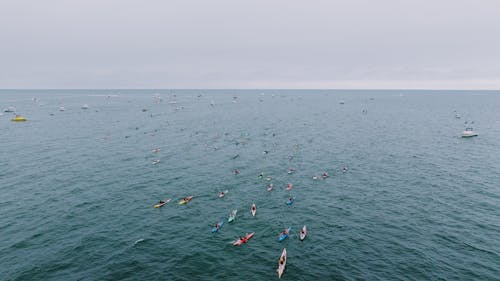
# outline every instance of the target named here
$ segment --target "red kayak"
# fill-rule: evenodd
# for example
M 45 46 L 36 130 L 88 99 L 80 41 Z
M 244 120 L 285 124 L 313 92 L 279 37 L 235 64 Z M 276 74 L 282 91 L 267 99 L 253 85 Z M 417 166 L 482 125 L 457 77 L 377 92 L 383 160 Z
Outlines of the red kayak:
M 247 234 L 246 235 L 244 238 L 237 239 L 237 240 L 233 242 L 233 246 L 238 246 L 245 243 L 249 240 L 254 236 L 254 232 Z

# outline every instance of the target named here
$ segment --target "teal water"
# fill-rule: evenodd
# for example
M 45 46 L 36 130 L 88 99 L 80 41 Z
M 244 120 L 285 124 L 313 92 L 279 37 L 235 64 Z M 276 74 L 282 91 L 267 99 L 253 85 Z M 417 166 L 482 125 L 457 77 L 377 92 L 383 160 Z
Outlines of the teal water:
M 500 280 L 500 92 L 411 91 L 159 90 L 99 91 L 95 90 L 23 91 L 1 90 L 0 109 L 13 106 L 30 121 L 22 123 L 10 122 L 9 112 L 0 117 L 0 280 L 274 280 L 281 250 L 286 246 L 288 258 L 283 280 Z M 214 236 L 210 231 L 215 222 L 226 218 L 232 209 L 238 209 L 236 222 L 226 223 Z M 474 121 L 479 136 L 471 139 L 459 138 L 465 121 Z M 244 245 L 233 247 L 231 241 L 247 232 L 255 232 L 254 238 Z M 283 242 L 277 242 L 280 230 L 292 226 L 291 236 Z M 269 181 L 257 178 L 260 172 L 272 177 L 273 191 L 265 192 Z M 308 236 L 302 243 L 297 237 L 302 224 L 308 226 Z M 172 202 L 160 209 L 152 208 L 158 199 L 172 198 Z M 177 202 L 187 195 L 195 195 L 190 203 L 181 207 Z M 290 193 L 297 197 L 292 207 L 284 204 Z M 325 180 L 311 178 L 325 171 L 331 175 Z M 253 201 L 257 206 L 257 215 L 253 218 L 249 210 Z M 217 198 L 217 191 L 230 191 L 223 199 Z M 292 192 L 285 191 L 286 183 L 293 183 Z M 287 174 L 288 168 L 296 168 L 295 174 Z M 163 97 L 160 103 L 154 97 L 155 93 Z M 80 109 L 83 104 L 89 104 L 89 110 Z

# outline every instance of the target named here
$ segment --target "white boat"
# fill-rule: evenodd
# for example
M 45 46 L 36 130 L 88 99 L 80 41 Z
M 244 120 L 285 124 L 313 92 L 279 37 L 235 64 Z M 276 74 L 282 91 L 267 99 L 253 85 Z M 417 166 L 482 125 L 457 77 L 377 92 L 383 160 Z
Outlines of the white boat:
M 462 137 L 465 138 L 478 136 L 478 134 L 474 131 L 472 127 L 467 127 L 462 133 Z
M 60 108 L 59 106 L 59 111 L 65 111 L 65 108 L 61 106 Z
M 341 104 L 345 104 L 345 101 L 344 100 L 340 100 L 339 104 L 340 103 Z
M 16 108 L 11 106 L 9 107 L 5 109 L 4 108 L 4 112 L 11 112 L 11 113 L 16 111 Z
M 85 104 L 81 106 L 81 109 L 88 109 L 89 108 L 88 104 Z

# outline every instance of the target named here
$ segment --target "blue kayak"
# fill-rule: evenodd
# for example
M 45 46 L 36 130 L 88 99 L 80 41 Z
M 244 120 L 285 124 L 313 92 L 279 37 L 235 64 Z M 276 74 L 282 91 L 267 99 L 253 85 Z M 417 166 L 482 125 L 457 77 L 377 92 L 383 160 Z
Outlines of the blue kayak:
M 220 221 L 216 227 L 214 226 L 211 231 L 213 233 L 215 233 L 223 226 L 224 222 L 222 221 Z
M 286 231 L 286 233 L 280 233 L 279 240 L 280 242 L 286 239 L 286 237 L 287 239 L 291 230 L 291 227 L 287 227 L 289 228 Z
M 286 203 L 288 205 L 292 205 L 294 203 L 295 197 L 292 197 L 288 199 Z

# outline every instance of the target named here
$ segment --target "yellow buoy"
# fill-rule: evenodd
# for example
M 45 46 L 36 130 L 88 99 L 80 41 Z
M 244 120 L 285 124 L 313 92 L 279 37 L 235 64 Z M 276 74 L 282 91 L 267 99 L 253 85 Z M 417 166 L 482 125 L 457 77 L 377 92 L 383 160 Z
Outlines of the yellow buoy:
M 11 121 L 16 122 L 28 121 L 27 120 L 26 118 L 21 116 L 22 115 L 16 115 L 15 117 L 11 119 Z

